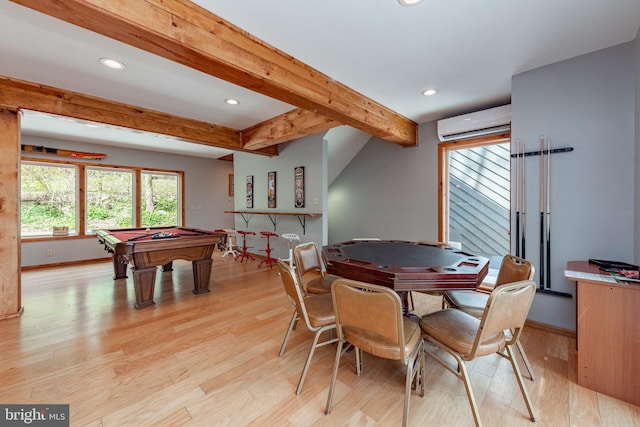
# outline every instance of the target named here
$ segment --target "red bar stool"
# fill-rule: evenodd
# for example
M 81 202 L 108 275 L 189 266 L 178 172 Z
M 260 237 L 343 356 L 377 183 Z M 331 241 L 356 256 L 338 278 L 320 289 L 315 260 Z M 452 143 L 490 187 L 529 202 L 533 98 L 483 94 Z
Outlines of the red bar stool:
M 247 252 L 247 249 L 252 248 L 254 247 L 250 246 L 246 246 L 246 236 L 249 235 L 255 235 L 255 232 L 251 231 L 247 231 L 240 230 L 236 231 L 236 233 L 241 235 L 243 240 L 242 248 L 242 252 L 238 255 L 235 257 L 235 261 L 240 260 L 240 262 L 243 262 L 245 258 L 248 258 L 252 260 L 256 260 L 255 259 L 251 254 Z
M 261 237 L 267 239 L 267 243 L 266 248 L 261 250 L 266 252 L 266 258 L 259 263 L 258 268 L 260 268 L 263 263 L 267 263 L 270 269 L 277 260 L 278 259 L 272 258 L 270 254 L 272 250 L 270 246 L 270 237 L 279 237 L 277 233 L 267 231 L 263 231 L 259 233 L 263 236 Z

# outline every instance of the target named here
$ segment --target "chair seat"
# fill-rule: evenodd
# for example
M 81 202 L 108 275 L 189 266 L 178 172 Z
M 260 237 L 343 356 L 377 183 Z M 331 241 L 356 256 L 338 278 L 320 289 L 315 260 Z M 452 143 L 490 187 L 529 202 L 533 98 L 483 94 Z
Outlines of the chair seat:
M 480 320 L 475 317 L 457 309 L 447 309 L 423 316 L 420 321 L 420 326 L 425 334 L 453 349 L 457 352 L 464 356 L 470 355 L 479 328 Z M 479 345 L 477 356 L 481 356 L 495 353 L 503 349 L 506 344 L 505 336 L 502 332 L 487 338 Z
M 305 287 L 308 293 L 313 294 L 329 294 L 331 291 L 331 284 L 340 277 L 329 274 L 321 275 L 320 272 L 309 272 L 304 278 L 306 282 Z M 308 278 L 311 274 L 315 276 L 309 280 Z
M 378 334 L 358 328 L 352 327 L 344 327 L 343 330 L 346 340 L 351 344 L 360 349 L 376 356 L 389 359 L 399 360 L 400 356 L 400 350 L 397 344 L 391 340 Z M 419 325 L 415 321 L 404 318 L 403 325 L 405 340 L 405 354 L 411 354 L 412 349 L 416 347 L 418 341 L 422 339 L 422 332 Z
M 331 294 L 314 294 L 303 299 L 309 319 L 310 324 L 314 327 L 323 327 L 335 323 L 335 319 Z
M 473 291 L 447 291 L 445 294 L 445 298 L 447 302 L 451 307 L 460 309 L 476 317 L 481 317 L 489 297 L 488 293 Z

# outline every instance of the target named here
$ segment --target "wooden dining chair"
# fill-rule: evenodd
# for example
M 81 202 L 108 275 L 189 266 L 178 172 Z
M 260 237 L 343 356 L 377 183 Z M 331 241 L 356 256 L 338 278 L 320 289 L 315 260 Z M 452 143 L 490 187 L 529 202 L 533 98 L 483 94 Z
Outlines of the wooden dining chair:
M 537 422 L 537 418 L 514 356 L 513 348 L 518 342 L 536 291 L 536 285 L 531 279 L 498 286 L 490 295 L 481 317 L 478 318 L 458 309 L 449 308 L 425 315 L 420 319 L 420 326 L 427 340 L 453 357 L 457 366 L 451 366 L 450 361 L 444 359 L 435 351 L 425 350 L 428 354 L 463 381 L 476 426 L 482 425 L 465 362 L 496 353 L 509 360 L 527 407 L 531 421 Z
M 447 306 L 459 309 L 468 313 L 476 317 L 481 317 L 491 292 L 498 287 L 505 284 L 525 280 L 533 280 L 535 272 L 535 268 L 532 263 L 522 258 L 508 254 L 503 257 L 498 273 L 494 287 L 482 286 L 477 290 L 469 291 L 456 290 L 458 291 L 446 291 L 443 295 L 443 303 Z M 517 341 L 517 348 L 528 372 L 530 380 L 535 381 L 535 377 L 533 369 L 524 350 L 520 341 Z
M 298 280 L 306 294 L 314 294 L 331 293 L 331 283 L 339 277 L 327 273 L 325 264 L 322 258 L 320 251 L 314 241 L 297 245 L 293 251 L 295 269 Z
M 293 270 L 285 261 L 277 260 L 278 268 L 288 300 L 294 310 L 278 356 L 283 357 L 288 340 L 299 319 L 303 320 L 308 330 L 314 333 L 314 337 L 296 389 L 296 395 L 301 393 L 304 381 L 316 348 L 337 342 L 335 331 L 336 326 L 331 294 L 320 294 L 310 295 L 305 297 Z M 326 331 L 326 336 L 323 342 L 319 340 Z
M 397 360 L 406 366 L 405 393 L 403 416 L 403 426 L 407 426 L 408 421 L 411 386 L 415 380 L 416 391 L 420 387 L 420 394 L 424 398 L 424 348 L 419 325 L 414 321 L 404 316 L 400 298 L 394 290 L 386 287 L 340 278 L 333 282 L 331 292 L 336 320 L 339 344 L 337 348 L 332 378 L 325 413 L 330 414 L 339 365 L 341 357 L 350 347 L 347 343 L 355 348 L 356 372 L 359 377 L 362 367 L 363 352 L 387 359 Z

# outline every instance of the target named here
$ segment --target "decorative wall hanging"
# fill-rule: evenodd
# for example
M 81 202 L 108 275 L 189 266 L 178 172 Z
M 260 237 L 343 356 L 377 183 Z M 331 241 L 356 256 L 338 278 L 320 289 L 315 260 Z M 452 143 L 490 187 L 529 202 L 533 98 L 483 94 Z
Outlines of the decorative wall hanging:
M 268 172 L 268 208 L 276 208 L 276 172 L 275 171 L 271 172 Z
M 59 156 L 76 158 L 81 159 L 96 160 L 100 160 L 106 157 L 106 154 L 100 153 L 91 153 L 67 150 L 55 148 L 22 144 L 20 149 L 25 152 L 31 152 L 38 153 L 55 155 Z
M 294 167 L 294 207 L 299 208 L 304 208 L 305 206 L 304 179 L 304 174 L 305 166 Z
M 253 208 L 253 176 L 251 175 L 246 177 L 246 207 L 249 208 Z
M 233 197 L 234 195 L 234 174 L 228 174 L 228 195 L 229 197 Z

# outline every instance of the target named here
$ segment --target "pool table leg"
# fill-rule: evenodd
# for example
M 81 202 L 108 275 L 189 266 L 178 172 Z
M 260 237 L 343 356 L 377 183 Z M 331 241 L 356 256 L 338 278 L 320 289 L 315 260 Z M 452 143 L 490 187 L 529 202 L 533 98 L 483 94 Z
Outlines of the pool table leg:
M 127 278 L 128 259 L 124 258 L 120 255 L 114 254 L 112 257 L 114 274 L 113 278 L 114 280 L 118 279 Z
M 192 261 L 193 274 L 194 278 L 194 288 L 192 292 L 195 294 L 198 294 L 210 292 L 209 285 L 212 267 L 213 260 L 209 258 L 209 259 L 200 260 L 196 260 Z
M 133 276 L 136 299 L 136 303 L 134 305 L 137 310 L 156 305 L 154 301 L 153 302 L 157 266 L 155 266 L 148 268 L 138 268 L 132 267 Z

